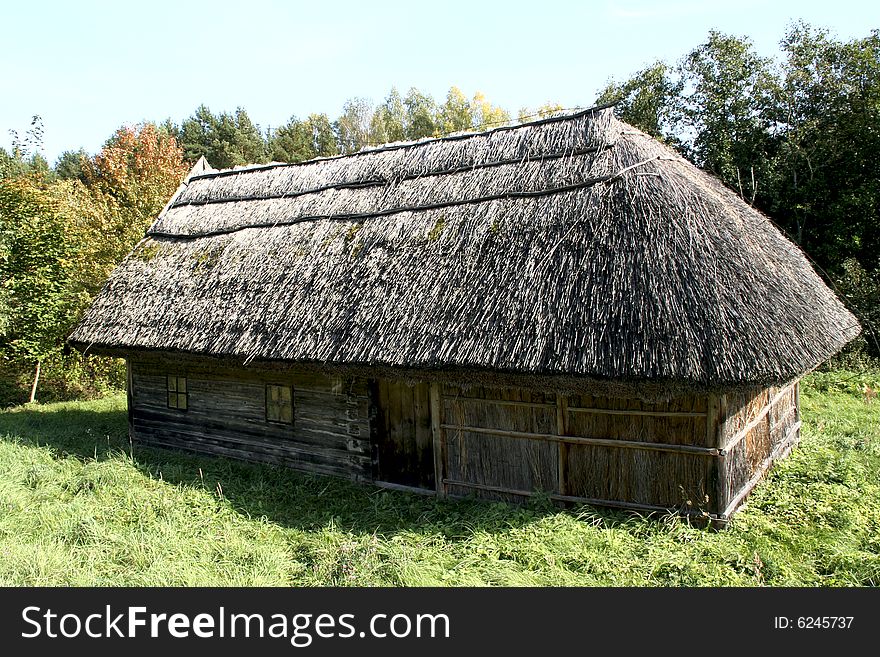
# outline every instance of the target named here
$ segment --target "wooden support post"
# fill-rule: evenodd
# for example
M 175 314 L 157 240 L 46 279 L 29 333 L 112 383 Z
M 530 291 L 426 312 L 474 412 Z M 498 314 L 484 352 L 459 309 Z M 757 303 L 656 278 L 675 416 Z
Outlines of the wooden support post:
M 721 449 L 725 441 L 724 429 L 726 416 L 726 396 L 710 393 L 707 399 L 706 434 L 706 447 L 711 447 Z M 716 513 L 720 514 L 727 508 L 729 494 L 727 482 L 727 463 L 726 454 L 722 453 L 715 459 L 716 477 L 716 484 L 714 494 L 716 498 L 713 505 Z
M 567 495 L 567 486 L 566 477 L 568 454 L 568 444 L 559 440 L 558 447 L 558 489 L 560 495 Z M 568 432 L 568 400 L 566 396 L 561 393 L 557 393 L 556 398 L 557 422 L 557 432 L 559 436 L 565 436 Z
M 134 439 L 134 426 L 133 417 L 134 413 L 133 392 L 133 384 L 132 365 L 130 359 L 126 359 L 126 386 L 127 408 L 128 429 L 130 441 Z
M 434 470 L 436 491 L 438 496 L 443 497 L 447 496 L 447 486 L 445 482 L 446 462 L 447 455 L 445 441 L 445 430 L 441 428 L 442 422 L 442 407 L 439 384 L 432 381 L 429 392 L 431 425 L 434 456 Z

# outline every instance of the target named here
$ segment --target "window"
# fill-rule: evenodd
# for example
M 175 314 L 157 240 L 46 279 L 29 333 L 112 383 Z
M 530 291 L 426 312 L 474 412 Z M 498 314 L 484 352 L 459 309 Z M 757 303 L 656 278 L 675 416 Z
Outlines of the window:
M 188 406 L 187 382 L 186 377 L 172 375 L 167 375 L 167 389 L 168 407 L 182 410 L 186 410 Z
M 267 421 L 284 423 L 289 424 L 293 424 L 293 407 L 292 390 L 290 386 L 270 384 L 266 385 L 266 417 Z

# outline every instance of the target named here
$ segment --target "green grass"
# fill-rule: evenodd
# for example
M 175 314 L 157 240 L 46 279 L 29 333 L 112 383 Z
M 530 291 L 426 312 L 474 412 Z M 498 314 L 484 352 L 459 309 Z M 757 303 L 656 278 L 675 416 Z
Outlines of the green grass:
M 877 585 L 880 575 L 880 402 L 865 403 L 862 386 L 880 384 L 868 374 L 822 373 L 810 375 L 801 389 L 804 424 L 802 445 L 761 484 L 726 531 L 700 530 L 674 517 L 647 519 L 634 514 L 583 507 L 562 511 L 540 501 L 524 507 L 473 501 L 448 501 L 388 491 L 283 469 L 130 446 L 127 438 L 124 395 L 88 402 L 26 406 L 0 412 L 0 585 L 349 585 L 824 586 Z

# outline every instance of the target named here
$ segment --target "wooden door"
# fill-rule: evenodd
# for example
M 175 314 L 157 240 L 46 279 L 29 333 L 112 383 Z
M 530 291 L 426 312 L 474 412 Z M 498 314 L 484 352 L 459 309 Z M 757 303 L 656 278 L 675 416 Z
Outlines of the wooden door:
M 374 439 L 375 479 L 381 482 L 429 490 L 435 490 L 433 445 L 430 415 L 429 384 L 419 383 L 411 386 L 401 381 L 379 379 L 371 382 L 371 396 L 376 409 Z

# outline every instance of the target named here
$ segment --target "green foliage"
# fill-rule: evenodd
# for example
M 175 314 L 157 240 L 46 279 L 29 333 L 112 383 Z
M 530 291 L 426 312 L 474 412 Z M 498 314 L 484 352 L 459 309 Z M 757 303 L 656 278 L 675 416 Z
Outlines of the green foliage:
M 330 156 L 338 154 L 335 136 L 332 125 L 325 114 L 312 114 L 303 122 L 292 116 L 287 124 L 274 131 L 269 138 L 268 147 L 272 161 L 289 162 L 298 162 L 321 156 Z
M 434 100 L 430 95 L 426 95 L 412 87 L 403 101 L 406 109 L 405 134 L 406 139 L 415 140 L 433 136 L 437 131 L 437 118 L 438 110 Z
M 756 55 L 749 39 L 724 35 L 712 30 L 707 41 L 689 53 L 680 66 L 683 82 L 681 101 L 681 112 L 686 125 L 696 134 L 688 145 L 692 158 L 697 164 L 713 173 L 750 203 L 754 203 L 759 190 L 768 181 L 773 141 L 769 132 L 772 111 L 771 104 L 776 82 L 771 72 L 771 61 Z
M 258 127 L 251 120 L 244 109 L 238 108 L 233 114 L 227 113 L 213 114 L 207 106 L 202 105 L 197 108 L 193 116 L 183 121 L 175 136 L 183 150 L 185 161 L 193 162 L 204 156 L 214 168 L 228 168 L 246 164 L 267 162 L 269 154 L 268 147 Z
M 403 100 L 396 88 L 392 88 L 386 100 L 374 110 L 370 126 L 370 141 L 377 144 L 394 142 L 404 140 L 407 135 L 407 113 Z
M 474 586 L 877 586 L 880 576 L 880 402 L 865 403 L 860 382 L 850 385 L 851 372 L 835 372 L 808 376 L 801 391 L 804 424 L 802 444 L 759 485 L 727 529 L 719 531 L 693 527 L 677 517 L 651 517 L 584 506 L 561 510 L 539 500 L 525 506 L 463 500 L 445 500 L 376 489 L 333 478 L 307 475 L 286 469 L 129 445 L 123 395 L 91 402 L 25 406 L 0 413 L 0 548 L 0 583 L 7 585 L 73 585 Z
M 678 99 L 681 93 L 683 84 L 681 80 L 676 80 L 674 71 L 667 65 L 661 62 L 656 62 L 622 83 L 617 83 L 612 80 L 600 93 L 597 99 L 597 104 L 616 103 L 615 114 L 624 121 L 640 128 L 652 136 L 667 142 L 678 143 L 678 139 L 673 130 L 680 120 Z
M 350 154 L 358 151 L 370 142 L 370 128 L 372 120 L 372 108 L 369 101 L 364 98 L 352 98 L 345 102 L 342 115 L 334 123 L 341 154 Z
M 473 116 L 471 104 L 461 90 L 454 86 L 449 90 L 445 103 L 439 109 L 437 122 L 440 133 L 444 135 L 473 129 Z
M 855 257 L 863 267 L 874 270 L 880 265 L 880 224 L 877 220 L 880 198 L 880 38 L 876 29 L 869 37 L 845 43 L 834 40 L 825 32 L 798 23 L 782 41 L 786 57 L 777 113 L 783 141 L 778 159 L 779 183 L 775 191 L 776 203 L 770 208 L 783 224 L 825 268 L 838 269 L 847 258 Z
M 0 178 L 0 353 L 5 383 L 0 392 L 0 403 L 21 399 L 25 390 L 29 391 L 37 361 L 41 366 L 40 394 L 48 399 L 91 395 L 120 384 L 116 361 L 75 356 L 65 353 L 64 340 L 113 269 L 135 244 L 183 178 L 186 168 L 174 138 L 152 124 L 119 129 L 94 159 L 81 154 L 69 154 L 59 160 L 58 175 L 51 176 L 36 168 L 20 166 Z M 25 151 L 16 150 L 20 159 Z
M 55 163 L 54 170 L 57 177 L 62 180 L 78 180 L 83 183 L 87 181 L 85 170 L 88 166 L 89 157 L 85 150 L 81 148 L 77 151 L 66 151 L 61 154 Z
M 867 271 L 855 258 L 849 258 L 844 261 L 837 279 L 837 289 L 853 312 L 859 317 L 863 330 L 862 335 L 850 344 L 838 360 L 839 364 L 845 362 L 851 365 L 870 365 L 873 356 L 875 360 L 880 352 L 880 301 L 880 270 Z
M 42 118 L 38 115 L 33 115 L 30 127 L 22 137 L 16 130 L 9 130 L 12 137 L 12 145 L 11 152 L 7 152 L 4 148 L 0 148 L 0 178 L 14 178 L 28 176 L 43 182 L 48 182 L 53 179 L 54 175 L 45 159 L 41 153 L 43 136 Z
M 14 362 L 33 363 L 44 358 L 64 339 L 64 334 L 78 308 L 71 291 L 65 284 L 70 275 L 71 260 L 75 257 L 76 246 L 68 240 L 65 229 L 65 220 L 58 202 L 34 178 L 24 177 L 16 179 L 0 179 L 0 276 L 3 292 L 0 302 L 0 323 L 4 327 L 0 339 L 0 350 L 4 357 Z

